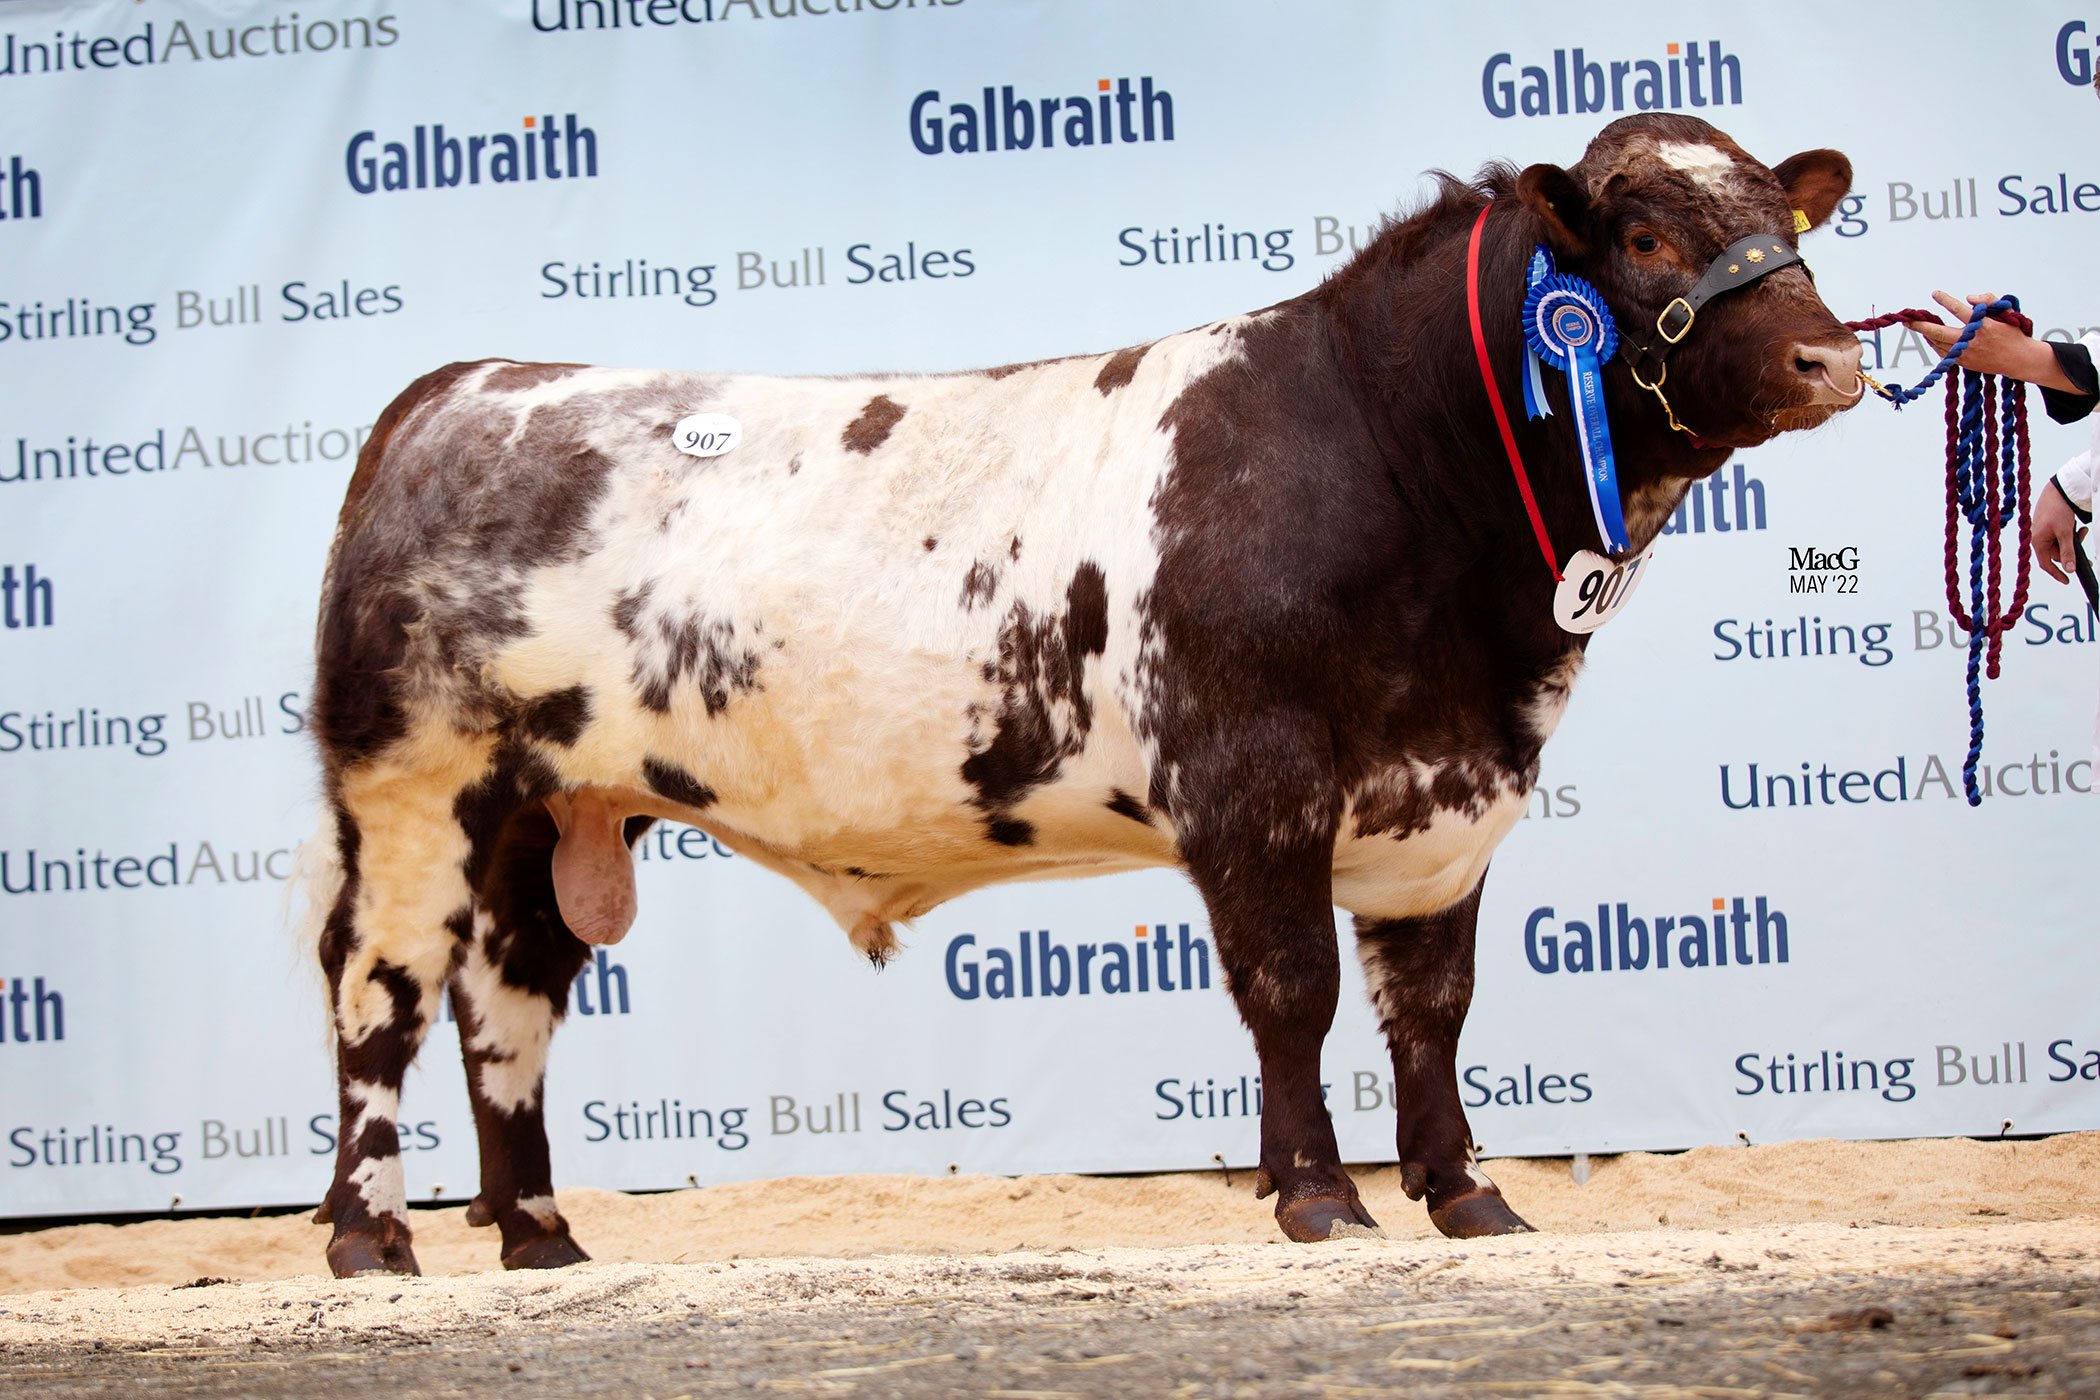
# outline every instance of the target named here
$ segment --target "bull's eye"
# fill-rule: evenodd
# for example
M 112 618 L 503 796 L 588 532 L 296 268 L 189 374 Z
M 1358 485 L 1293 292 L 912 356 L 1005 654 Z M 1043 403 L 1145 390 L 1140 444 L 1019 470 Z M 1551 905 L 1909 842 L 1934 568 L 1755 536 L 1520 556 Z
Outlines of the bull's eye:
M 1661 249 L 1661 240 L 1651 232 L 1641 231 L 1634 234 L 1630 240 L 1630 246 L 1635 252 L 1646 255 L 1654 254 Z

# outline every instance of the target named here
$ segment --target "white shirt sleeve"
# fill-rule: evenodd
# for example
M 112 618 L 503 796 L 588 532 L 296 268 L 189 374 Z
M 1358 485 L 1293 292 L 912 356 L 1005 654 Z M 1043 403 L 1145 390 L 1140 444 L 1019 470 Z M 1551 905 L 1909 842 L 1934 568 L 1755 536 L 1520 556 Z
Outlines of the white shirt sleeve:
M 2056 480 L 2070 499 L 2081 508 L 2088 510 L 2092 509 L 2096 478 L 2096 463 L 2100 463 L 2100 415 L 2095 415 L 2088 449 L 2064 464 L 2056 475 Z M 2094 357 L 2096 364 L 2100 364 L 2100 328 L 2086 332 L 2077 343 L 2086 347 Z
M 2088 511 L 2092 510 L 2096 475 L 2095 464 L 2100 458 L 2100 427 L 2096 427 L 2094 446 L 2072 458 L 2062 466 L 2056 474 L 2058 484 L 2073 503 Z

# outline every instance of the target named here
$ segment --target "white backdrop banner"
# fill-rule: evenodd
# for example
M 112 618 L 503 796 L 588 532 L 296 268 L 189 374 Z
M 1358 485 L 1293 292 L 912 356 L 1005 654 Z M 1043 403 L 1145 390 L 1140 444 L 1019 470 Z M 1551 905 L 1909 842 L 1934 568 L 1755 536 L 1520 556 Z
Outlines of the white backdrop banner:
M 0 1214 L 311 1202 L 326 1188 L 335 1127 L 318 977 L 285 931 L 283 897 L 297 842 L 315 827 L 317 770 L 303 723 L 319 572 L 357 446 L 390 396 L 430 367 L 478 355 L 795 373 L 958 368 L 1112 348 L 1301 293 L 1424 189 L 1423 170 L 1573 159 L 1614 114 L 1663 106 L 1707 116 L 1767 161 L 1826 144 L 1851 155 L 1856 191 L 1804 250 L 1841 317 L 1920 303 L 1933 288 L 2014 290 L 2053 339 L 2100 324 L 2088 271 L 2100 205 L 2092 67 L 2100 13 L 2071 3 L 1912 8 L 1898 25 L 1874 8 L 1485 6 L 982 0 L 489 0 L 439 5 L 15 0 L 0 25 Z M 1628 614 L 1601 635 L 1528 812 L 1488 878 L 1461 1089 L 1488 1153 L 1598 1152 L 1792 1137 L 2026 1133 L 2100 1127 L 2100 951 L 2092 908 L 2094 620 L 2074 593 L 2041 579 L 1990 692 L 1985 805 L 1962 802 L 1963 648 L 1940 589 L 1941 432 L 1936 400 L 1899 416 L 1871 403 L 1823 431 L 1739 455 L 1686 503 Z M 1261 1087 L 1192 888 L 1171 872 L 986 890 L 919 921 L 905 956 L 877 978 L 815 904 L 692 829 L 645 838 L 639 926 L 577 981 L 547 1091 L 558 1182 L 647 1189 L 795 1172 L 1152 1170 L 1252 1160 Z M 414 1198 L 471 1195 L 475 1144 L 451 1025 L 437 1028 L 407 1089 L 402 1130 Z M 1390 1160 L 1394 1129 L 1386 1054 L 1348 958 L 1343 1007 L 1327 1050 L 1328 1102 L 1351 1160 Z M 1866 351 L 1881 378 L 1913 382 L 1931 362 L 1916 339 L 1883 332 Z M 1970 105 L 1920 97 L 1926 75 L 1945 95 L 1982 62 L 2000 96 Z M 2038 472 L 2082 445 L 2035 414 Z M 1793 567 L 1806 549 L 1847 552 L 1836 574 Z

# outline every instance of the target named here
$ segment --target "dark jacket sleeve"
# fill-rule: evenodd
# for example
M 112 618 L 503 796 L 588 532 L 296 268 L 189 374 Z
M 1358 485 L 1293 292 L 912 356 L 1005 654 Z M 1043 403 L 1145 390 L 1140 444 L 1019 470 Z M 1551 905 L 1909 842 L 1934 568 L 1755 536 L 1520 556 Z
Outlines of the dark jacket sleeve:
M 2051 419 L 2059 423 L 2077 422 L 2089 415 L 2100 402 L 2100 378 L 2088 349 L 2084 344 L 2049 342 L 2060 369 L 2075 387 L 2075 393 L 2043 387 L 2041 391 L 2045 408 Z

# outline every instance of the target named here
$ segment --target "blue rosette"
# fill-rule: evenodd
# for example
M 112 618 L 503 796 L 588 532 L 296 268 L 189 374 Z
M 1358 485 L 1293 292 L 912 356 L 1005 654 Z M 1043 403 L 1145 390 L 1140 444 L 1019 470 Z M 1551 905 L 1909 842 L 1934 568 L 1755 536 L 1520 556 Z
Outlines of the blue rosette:
M 1523 310 L 1527 346 L 1555 369 L 1567 370 L 1572 350 L 1588 345 L 1595 360 L 1607 362 L 1617 349 L 1618 339 L 1615 322 L 1601 294 L 1585 279 L 1554 271 L 1530 285 Z
M 1568 376 L 1568 387 L 1583 453 L 1586 481 L 1599 534 L 1608 553 L 1623 553 L 1629 546 L 1618 488 L 1603 385 L 1603 367 L 1617 349 L 1618 335 L 1609 308 L 1596 288 L 1580 277 L 1554 272 L 1531 282 L 1523 308 L 1524 329 L 1528 353 Z

